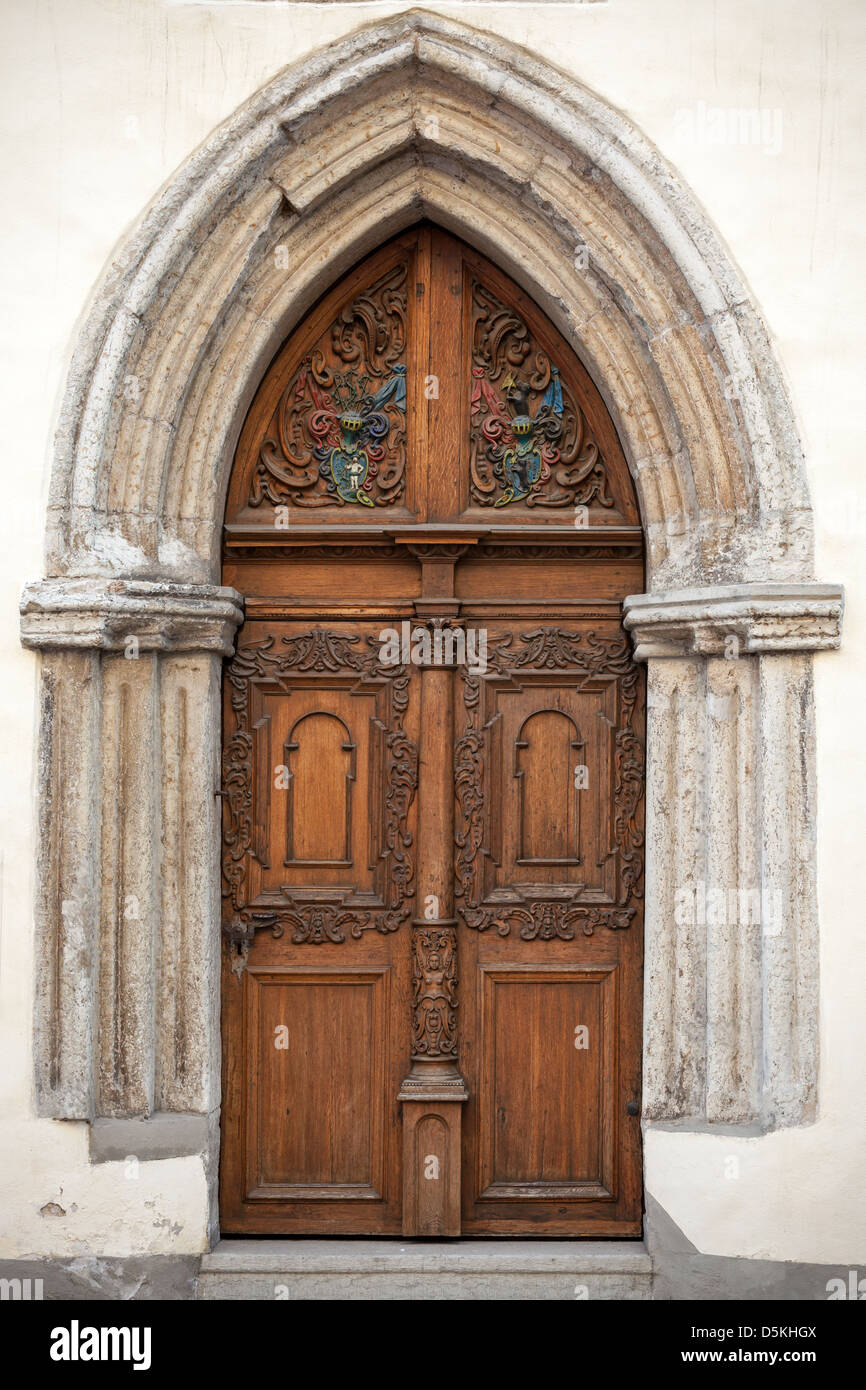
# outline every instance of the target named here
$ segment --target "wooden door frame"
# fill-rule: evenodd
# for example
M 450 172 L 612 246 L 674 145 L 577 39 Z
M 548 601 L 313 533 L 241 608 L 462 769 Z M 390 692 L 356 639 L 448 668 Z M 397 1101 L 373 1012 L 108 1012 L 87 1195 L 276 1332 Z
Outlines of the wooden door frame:
M 214 1128 L 219 1102 L 216 768 L 220 664 L 241 616 L 240 597 L 216 585 L 224 490 L 241 421 L 272 350 L 328 283 L 373 246 L 425 212 L 489 255 L 528 291 L 580 354 L 608 403 L 636 482 L 648 544 L 648 592 L 628 600 L 626 620 L 649 667 L 648 850 L 644 1121 L 774 1128 L 809 1123 L 817 1106 L 817 934 L 812 653 L 840 645 L 841 589 L 814 583 L 808 492 L 793 412 L 765 330 L 735 267 L 692 195 L 632 124 L 577 82 L 510 44 L 439 17 L 412 12 L 368 27 L 279 75 L 191 158 L 111 260 L 77 344 L 61 412 L 49 510 L 47 575 L 22 597 L 22 643 L 41 652 L 34 1053 L 37 1114 L 62 1118 L 194 1116 L 210 1194 L 215 1195 Z M 676 909 L 678 893 L 735 885 L 759 869 L 762 883 L 792 907 L 780 929 L 748 939 Z M 379 142 L 351 142 L 351 130 L 379 127 L 386 107 L 394 120 Z M 124 931 L 123 902 L 132 893 L 140 909 L 138 932 Z M 736 981 L 745 989 L 736 1029 L 727 1026 Z M 755 778 L 738 777 L 738 748 L 751 751 Z M 497 135 L 496 175 L 489 169 L 491 123 Z M 446 172 L 457 156 L 465 174 L 458 183 Z M 347 133 L 338 159 L 335 128 Z

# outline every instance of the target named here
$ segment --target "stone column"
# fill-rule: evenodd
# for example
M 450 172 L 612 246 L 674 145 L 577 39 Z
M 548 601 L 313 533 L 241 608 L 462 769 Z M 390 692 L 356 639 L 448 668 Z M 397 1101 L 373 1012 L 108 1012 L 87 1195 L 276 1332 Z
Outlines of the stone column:
M 37 1113 L 57 1118 L 146 1117 L 156 1111 L 209 1117 L 219 1106 L 219 893 L 218 762 L 220 738 L 220 665 L 242 616 L 241 600 L 234 590 L 127 580 L 49 580 L 27 587 L 21 602 L 23 644 L 41 651 L 39 775 L 40 839 L 35 1047 Z
M 838 647 L 843 599 L 837 586 L 767 584 L 634 596 L 625 601 L 625 626 L 632 630 L 636 657 L 648 661 L 647 889 L 645 996 L 644 1116 L 651 1121 L 681 1120 L 771 1128 L 808 1122 L 815 1114 L 818 1059 L 818 955 L 815 880 L 815 800 L 811 652 Z

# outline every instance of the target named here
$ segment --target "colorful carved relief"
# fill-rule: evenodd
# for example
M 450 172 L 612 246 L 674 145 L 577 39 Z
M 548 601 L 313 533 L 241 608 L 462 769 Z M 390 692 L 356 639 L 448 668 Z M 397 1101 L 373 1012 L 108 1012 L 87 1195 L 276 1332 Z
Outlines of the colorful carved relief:
M 255 508 L 265 503 L 309 507 L 357 505 L 369 508 L 393 505 L 405 490 L 406 438 L 406 291 L 407 263 L 400 264 L 351 301 L 298 366 L 277 405 L 252 478 L 248 504 Z
M 599 447 L 567 384 L 522 319 L 479 282 L 472 282 L 472 338 L 470 428 L 471 497 L 478 504 L 499 508 L 521 502 L 528 506 L 555 507 L 595 504 L 610 508 L 614 504 Z

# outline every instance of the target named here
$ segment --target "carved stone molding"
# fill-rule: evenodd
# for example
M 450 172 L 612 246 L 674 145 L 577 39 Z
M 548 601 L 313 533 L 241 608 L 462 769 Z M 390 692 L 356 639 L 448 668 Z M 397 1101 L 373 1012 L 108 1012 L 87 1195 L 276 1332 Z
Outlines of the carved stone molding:
M 115 649 L 94 650 L 92 646 L 46 647 L 41 656 L 39 728 L 39 813 L 36 911 L 35 1085 L 38 1114 L 58 1118 L 147 1115 L 154 1111 L 212 1113 L 219 1105 L 218 1030 L 219 964 L 213 940 L 219 916 L 218 811 L 219 650 L 142 651 L 136 660 Z
M 711 1123 L 758 1124 L 764 1129 L 807 1122 L 816 1115 L 818 1062 L 818 980 L 812 652 L 839 647 L 844 594 L 838 585 L 755 583 L 630 596 L 625 601 L 624 626 L 631 631 L 636 659 L 648 662 L 646 1001 L 654 1025 L 645 1038 L 644 1115 L 648 1120 L 705 1119 Z
M 836 649 L 840 644 L 844 593 L 839 585 L 815 584 L 764 584 L 730 585 L 630 596 L 624 600 L 624 626 L 633 633 L 636 660 L 679 657 L 694 653 L 706 656 Z M 732 649 L 731 638 L 736 638 L 736 648 Z
M 39 649 L 94 649 L 106 651 L 188 651 L 211 651 L 224 655 L 232 654 L 235 630 L 243 620 L 242 597 L 229 587 L 150 582 L 130 579 L 48 579 L 25 586 L 20 604 L 22 645 Z
M 809 1122 L 816 1114 L 818 1071 L 818 922 L 815 877 L 816 827 L 812 658 L 808 652 L 770 652 L 736 660 L 698 654 L 648 661 L 647 863 L 645 1005 L 651 1024 L 645 1033 L 643 1113 L 646 1119 L 758 1125 L 764 1129 Z
M 118 569 L 118 551 L 168 578 L 215 576 L 222 488 L 252 380 L 259 380 L 287 332 L 343 270 L 381 242 L 383 220 L 389 233 L 411 225 L 421 210 L 479 246 L 495 247 L 501 269 L 526 286 L 607 390 L 635 476 L 648 538 L 648 567 L 655 587 L 757 578 L 811 577 L 812 525 L 802 452 L 791 406 L 760 315 L 717 233 L 691 193 L 634 126 L 585 87 L 517 46 L 442 16 L 412 10 L 363 28 L 279 73 L 192 155 L 111 259 L 80 335 L 61 414 L 50 504 L 49 551 L 55 573 Z M 376 130 L 375 140 L 357 140 L 358 129 Z

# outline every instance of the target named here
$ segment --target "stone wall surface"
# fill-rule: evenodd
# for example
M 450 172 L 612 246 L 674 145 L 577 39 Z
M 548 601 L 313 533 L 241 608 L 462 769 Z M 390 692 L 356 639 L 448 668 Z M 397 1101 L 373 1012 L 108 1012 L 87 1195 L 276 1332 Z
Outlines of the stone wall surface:
M 847 139 L 861 121 L 851 63 L 866 41 L 858 5 L 736 4 L 719 21 L 680 0 L 564 8 L 463 6 L 401 19 L 399 7 L 86 4 L 9 7 L 15 69 L 5 97 L 44 177 L 28 195 L 16 147 L 7 156 L 15 226 L 4 267 L 17 326 L 6 375 L 10 420 L 5 709 L 9 717 L 0 985 L 5 1039 L 2 1254 L 27 1257 L 194 1255 L 213 1237 L 218 1078 L 216 807 L 220 665 L 241 614 L 236 594 L 217 587 L 222 497 L 243 412 L 274 349 L 326 284 L 383 237 L 425 214 L 465 236 L 522 282 L 576 345 L 611 407 L 637 482 L 650 552 L 648 591 L 628 608 L 637 652 L 650 666 L 645 1134 L 648 1191 L 699 1255 L 823 1264 L 866 1257 L 866 1229 L 850 1201 L 865 1123 L 850 1102 L 864 1050 L 856 981 L 865 963 L 849 881 L 860 780 L 843 743 L 856 703 L 864 507 L 852 388 L 861 347 L 855 229 L 862 193 Z M 731 889 L 760 891 L 761 919 L 711 910 Z M 842 581 L 849 595 L 844 646 L 839 652 Z M 757 127 L 723 114 L 756 109 Z M 721 127 L 760 138 L 712 138 Z

